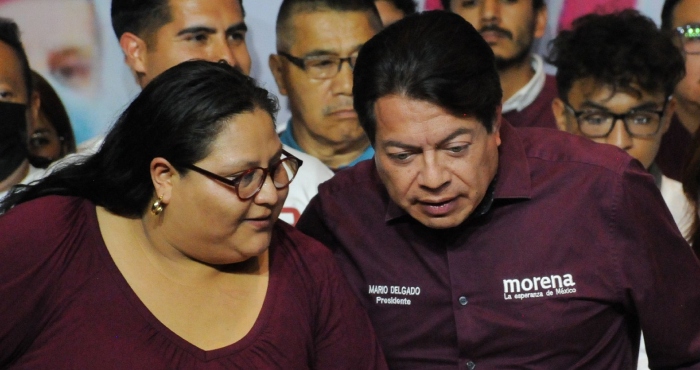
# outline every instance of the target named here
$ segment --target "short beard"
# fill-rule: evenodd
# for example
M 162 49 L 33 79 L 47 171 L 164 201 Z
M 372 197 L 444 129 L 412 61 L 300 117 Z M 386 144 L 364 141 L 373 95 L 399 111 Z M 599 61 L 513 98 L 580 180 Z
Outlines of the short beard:
M 530 55 L 530 51 L 532 44 L 531 42 L 527 47 L 522 48 L 518 53 L 513 56 L 509 58 L 505 58 L 496 56 L 495 61 L 496 67 L 498 71 L 503 71 L 522 64 L 528 59 Z

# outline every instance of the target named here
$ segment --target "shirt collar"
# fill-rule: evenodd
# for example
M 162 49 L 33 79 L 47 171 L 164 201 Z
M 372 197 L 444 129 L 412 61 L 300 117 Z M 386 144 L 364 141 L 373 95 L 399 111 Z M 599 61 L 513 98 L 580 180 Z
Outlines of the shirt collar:
M 503 103 L 502 110 L 503 113 L 515 110 L 520 111 L 524 109 L 535 101 L 543 89 L 546 81 L 546 75 L 544 69 L 544 63 L 542 57 L 536 54 L 531 54 L 531 66 L 535 73 L 529 82 Z
M 491 208 L 495 200 L 502 199 L 529 199 L 531 195 L 531 186 L 530 171 L 524 147 L 516 131 L 506 120 L 502 118 L 500 130 L 501 145 L 499 147 L 499 161 L 497 173 L 481 202 L 469 217 L 469 219 L 477 218 L 487 213 Z M 387 196 L 388 202 L 385 215 L 385 221 L 389 222 L 404 216 L 408 216 L 407 212 L 400 207 Z M 376 162 L 372 166 L 376 174 Z
M 280 140 L 283 144 L 288 146 L 301 152 L 306 153 L 299 145 L 294 138 L 292 132 L 292 121 L 293 120 L 289 119 L 286 129 L 279 134 Z M 348 164 L 335 169 L 333 170 L 336 171 L 353 166 L 360 162 L 365 160 L 370 159 L 374 156 L 375 152 L 372 146 L 370 144 L 366 150 L 362 153 L 354 160 Z

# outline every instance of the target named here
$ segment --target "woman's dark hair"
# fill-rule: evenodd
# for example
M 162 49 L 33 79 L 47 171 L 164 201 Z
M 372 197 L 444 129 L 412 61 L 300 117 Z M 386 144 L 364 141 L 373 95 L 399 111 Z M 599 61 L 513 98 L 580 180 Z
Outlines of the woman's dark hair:
M 389 26 L 369 40 L 361 49 L 354 70 L 354 106 L 361 124 L 373 144 L 376 132 L 376 120 L 373 107 L 379 98 L 390 95 L 398 95 L 431 103 L 441 107 L 457 117 L 468 116 L 476 117 L 488 131 L 492 132 L 496 110 L 501 104 L 502 92 L 492 50 L 477 31 L 459 15 L 443 11 L 431 11 L 408 16 Z
M 32 80 L 34 91 L 38 93 L 40 98 L 40 113 L 44 114 L 47 120 L 53 127 L 56 131 L 58 136 L 62 138 L 61 147 L 61 157 L 76 152 L 76 145 L 74 133 L 66 110 L 60 98 L 50 84 L 36 71 L 32 70 Z
M 122 114 L 107 136 L 98 152 L 79 163 L 69 164 L 56 170 L 47 177 L 32 185 L 15 188 L 0 206 L 0 214 L 13 206 L 39 197 L 56 194 L 82 197 L 119 215 L 127 217 L 138 217 L 143 214 L 155 194 L 150 174 L 150 164 L 153 158 L 161 157 L 167 159 L 181 174 L 186 174 L 188 170 L 180 166 L 195 163 L 209 154 L 211 144 L 224 126 L 224 122 L 236 115 L 261 108 L 274 118 L 277 108 L 277 100 L 264 89 L 257 86 L 254 80 L 227 64 L 202 61 L 188 61 L 171 68 L 152 80 Z
M 609 14 L 590 14 L 574 20 L 572 30 L 562 31 L 551 43 L 552 47 L 548 61 L 557 67 L 556 81 L 560 97 L 565 101 L 575 81 L 587 78 L 612 87 L 614 91 L 618 89 L 631 89 L 652 92 L 662 92 L 667 96 L 671 95 L 677 83 L 683 78 L 685 71 L 685 64 L 682 54 L 669 38 L 659 30 L 652 20 L 635 10 L 629 9 Z
M 700 130 L 694 136 L 692 144 L 689 152 L 690 154 L 686 162 L 682 178 L 683 191 L 690 204 L 693 211 L 693 221 L 689 233 L 689 241 L 692 246 L 696 256 L 700 257 L 700 218 L 698 215 L 698 207 L 700 198 Z

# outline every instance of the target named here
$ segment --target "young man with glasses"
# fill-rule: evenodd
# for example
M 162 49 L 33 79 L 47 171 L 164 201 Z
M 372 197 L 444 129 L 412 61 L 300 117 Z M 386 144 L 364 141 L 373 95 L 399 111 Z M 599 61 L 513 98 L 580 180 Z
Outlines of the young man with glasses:
M 639 161 L 653 176 L 681 232 L 686 233 L 690 218 L 687 212 L 687 204 L 680 183 L 665 176 L 654 162 L 663 136 L 669 128 L 676 101 L 669 98 L 678 81 L 682 78 L 684 69 L 682 56 L 669 39 L 662 34 L 651 20 L 632 10 L 613 14 L 584 16 L 575 21 L 572 30 L 561 32 L 553 42 L 550 60 L 558 69 L 556 77 L 560 96 L 553 101 L 552 106 L 560 130 L 587 137 L 594 141 L 617 146 Z
M 281 94 L 288 96 L 292 118 L 280 136 L 284 144 L 318 158 L 330 168 L 335 170 L 354 165 L 360 161 L 372 158 L 374 151 L 359 124 L 357 116 L 353 108 L 353 70 L 356 57 L 362 45 L 383 27 L 373 0 L 284 0 L 278 15 L 276 28 L 278 53 L 270 56 L 269 64 Z

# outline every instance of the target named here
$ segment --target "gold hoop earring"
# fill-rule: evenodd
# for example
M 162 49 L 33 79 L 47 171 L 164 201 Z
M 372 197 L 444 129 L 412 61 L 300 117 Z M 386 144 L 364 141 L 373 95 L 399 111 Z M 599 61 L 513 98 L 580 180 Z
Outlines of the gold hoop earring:
M 159 196 L 159 198 L 153 202 L 151 209 L 151 213 L 152 213 L 156 216 L 157 216 L 162 213 L 164 209 L 164 205 L 162 201 L 163 197 L 164 196 Z

